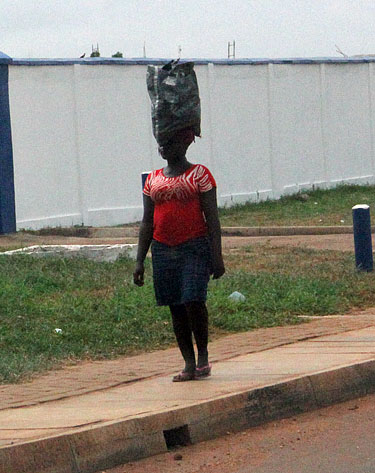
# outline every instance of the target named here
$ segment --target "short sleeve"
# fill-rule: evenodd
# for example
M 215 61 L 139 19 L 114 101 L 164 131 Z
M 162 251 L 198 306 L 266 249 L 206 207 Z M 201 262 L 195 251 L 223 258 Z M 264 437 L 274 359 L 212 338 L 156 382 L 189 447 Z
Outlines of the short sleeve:
M 212 188 L 217 187 L 216 182 L 213 176 L 209 170 L 205 166 L 201 165 L 199 165 L 197 169 L 196 180 L 198 187 L 200 193 L 204 193 L 210 191 Z
M 148 174 L 143 190 L 143 194 L 150 196 L 151 188 L 151 183 L 153 172 L 152 172 Z

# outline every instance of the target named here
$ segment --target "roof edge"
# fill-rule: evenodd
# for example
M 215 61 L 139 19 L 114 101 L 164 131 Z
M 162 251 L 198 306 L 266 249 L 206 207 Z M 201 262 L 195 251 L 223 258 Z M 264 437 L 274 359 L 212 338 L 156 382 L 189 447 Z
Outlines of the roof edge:
M 11 63 L 14 65 L 39 66 L 64 65 L 71 65 L 75 64 L 95 66 L 96 65 L 162 65 L 170 61 L 170 58 L 107 58 L 103 57 L 85 58 L 11 58 L 0 51 L 0 63 Z M 181 62 L 193 61 L 197 65 L 206 65 L 211 63 L 217 65 L 249 65 L 272 64 L 337 64 L 360 63 L 370 63 L 375 62 L 375 56 L 367 56 L 363 57 L 338 57 L 284 58 L 250 58 L 232 59 L 186 58 L 182 59 Z

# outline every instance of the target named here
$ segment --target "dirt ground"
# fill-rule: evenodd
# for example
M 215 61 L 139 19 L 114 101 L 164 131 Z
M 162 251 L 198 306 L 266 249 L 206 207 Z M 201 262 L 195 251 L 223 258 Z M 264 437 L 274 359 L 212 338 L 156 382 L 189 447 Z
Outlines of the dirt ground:
M 373 453 L 375 408 L 374 404 L 375 396 L 373 395 L 296 416 L 288 419 L 283 419 L 237 433 L 228 432 L 227 436 L 174 450 L 142 460 L 107 470 L 102 473 L 146 473 L 157 470 L 161 473 L 319 473 L 323 472 L 338 473 L 356 472 L 361 473 L 369 473 L 374 471 L 374 457 Z
M 352 234 L 334 234 L 332 235 L 305 235 L 283 236 L 261 237 L 223 237 L 223 246 L 224 250 L 257 244 L 264 244 L 268 243 L 272 246 L 288 246 L 310 248 L 320 250 L 354 251 L 354 242 Z
M 323 250 L 354 251 L 354 242 L 352 234 L 335 234 L 331 235 L 305 235 L 283 236 L 259 237 L 242 237 L 238 236 L 232 237 L 223 237 L 223 246 L 224 252 L 231 249 L 257 244 L 269 244 L 272 246 L 286 246 L 302 247 Z M 137 243 L 137 238 L 87 238 L 73 237 L 51 236 L 39 236 L 23 233 L 19 233 L 8 235 L 0 235 L 0 248 L 4 248 L 9 249 L 35 245 L 51 245 L 62 244 L 66 245 L 103 244 L 112 244 Z

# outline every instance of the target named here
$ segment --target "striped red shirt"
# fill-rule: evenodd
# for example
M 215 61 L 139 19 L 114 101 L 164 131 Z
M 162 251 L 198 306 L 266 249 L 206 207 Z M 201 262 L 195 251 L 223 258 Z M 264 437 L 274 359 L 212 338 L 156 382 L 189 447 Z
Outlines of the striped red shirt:
M 199 194 L 209 191 L 216 186 L 216 182 L 209 170 L 204 165 L 196 164 L 191 167 L 182 174 L 176 177 L 166 177 L 161 169 L 151 172 L 147 178 L 143 191 L 145 195 L 150 196 L 154 203 L 154 226 L 153 239 L 170 246 L 174 246 L 194 238 L 207 235 L 207 227 L 203 213 L 200 205 Z

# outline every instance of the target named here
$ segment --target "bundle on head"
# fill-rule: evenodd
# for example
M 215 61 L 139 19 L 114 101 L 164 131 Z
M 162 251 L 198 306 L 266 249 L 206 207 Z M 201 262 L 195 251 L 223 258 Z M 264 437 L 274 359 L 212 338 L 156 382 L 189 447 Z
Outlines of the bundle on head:
M 188 129 L 194 134 L 189 144 L 194 140 L 194 136 L 200 136 L 201 131 L 200 128 L 201 114 L 199 92 L 198 85 L 193 62 L 180 63 L 177 61 L 172 61 L 162 67 L 156 66 L 148 66 L 147 77 L 147 85 L 148 91 L 151 101 L 151 111 L 153 130 L 154 135 L 159 145 L 162 146 L 168 142 L 177 132 Z

